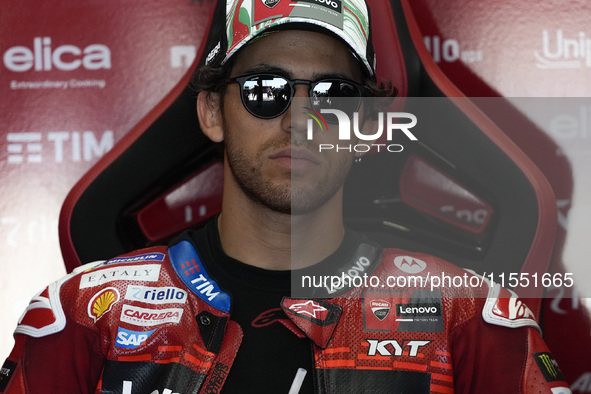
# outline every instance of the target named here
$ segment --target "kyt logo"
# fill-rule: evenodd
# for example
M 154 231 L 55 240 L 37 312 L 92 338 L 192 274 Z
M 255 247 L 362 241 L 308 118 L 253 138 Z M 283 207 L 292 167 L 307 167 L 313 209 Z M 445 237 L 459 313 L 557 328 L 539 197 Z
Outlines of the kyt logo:
M 328 124 L 322 114 L 330 114 L 336 116 L 338 127 L 338 141 L 351 141 L 353 135 L 356 139 L 369 142 L 358 144 L 327 144 L 323 143 L 319 144 L 319 152 L 330 150 L 339 151 L 344 151 L 364 153 L 374 148 L 379 152 L 384 149 L 390 152 L 402 152 L 403 146 L 399 144 L 383 144 L 374 142 L 382 137 L 385 130 L 388 141 L 392 141 L 395 129 L 402 131 L 407 138 L 412 141 L 418 140 L 410 130 L 413 127 L 417 125 L 417 120 L 416 116 L 410 113 L 402 112 L 379 112 L 377 120 L 377 131 L 367 134 L 361 132 L 360 127 L 359 112 L 354 112 L 352 120 L 346 112 L 335 109 L 321 109 L 320 113 L 310 108 L 306 108 L 314 113 L 305 112 L 310 118 L 307 123 L 307 140 L 313 140 L 314 136 L 314 123 L 317 124 L 322 132 L 328 130 Z M 409 121 L 405 123 L 398 123 L 401 118 Z
M 9 48 L 3 55 L 3 62 L 6 68 L 14 72 L 25 72 L 32 69 L 35 71 L 49 71 L 54 68 L 63 71 L 71 71 L 82 67 L 88 70 L 111 69 L 111 55 L 110 50 L 107 46 L 100 44 L 91 44 L 82 49 L 74 45 L 61 45 L 53 48 L 51 37 L 35 37 L 33 40 L 33 48 L 22 46 L 17 46 Z
M 401 345 L 397 340 L 392 339 L 390 340 L 383 340 L 365 339 L 369 343 L 368 356 L 375 356 L 379 354 L 381 356 L 402 356 L 407 354 L 410 357 L 417 357 L 419 353 L 420 348 L 427 345 L 432 341 L 426 340 L 425 341 L 417 340 L 407 341 Z

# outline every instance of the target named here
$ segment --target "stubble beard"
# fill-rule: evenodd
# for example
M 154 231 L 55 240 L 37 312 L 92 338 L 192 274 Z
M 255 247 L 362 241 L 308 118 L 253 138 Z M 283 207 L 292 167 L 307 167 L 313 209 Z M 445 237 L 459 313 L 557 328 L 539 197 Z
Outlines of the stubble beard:
M 315 211 L 334 197 L 343 184 L 351 165 L 350 160 L 343 159 L 337 163 L 333 170 L 325 170 L 320 182 L 315 185 L 295 186 L 293 184 L 305 183 L 305 179 L 301 182 L 292 175 L 289 182 L 282 184 L 274 184 L 263 177 L 263 159 L 268 156 L 269 152 L 287 148 L 292 144 L 289 134 L 282 140 L 271 140 L 260 148 L 254 160 L 249 159 L 241 148 L 227 135 L 224 143 L 227 161 L 233 177 L 243 192 L 250 200 L 275 212 L 291 215 L 304 215 Z

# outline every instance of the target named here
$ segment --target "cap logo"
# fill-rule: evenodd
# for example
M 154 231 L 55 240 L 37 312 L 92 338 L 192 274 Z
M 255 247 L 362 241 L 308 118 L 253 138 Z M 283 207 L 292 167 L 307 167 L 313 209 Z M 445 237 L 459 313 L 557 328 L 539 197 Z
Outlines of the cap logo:
M 272 8 L 276 6 L 281 0 L 261 0 L 263 4 L 269 8 Z

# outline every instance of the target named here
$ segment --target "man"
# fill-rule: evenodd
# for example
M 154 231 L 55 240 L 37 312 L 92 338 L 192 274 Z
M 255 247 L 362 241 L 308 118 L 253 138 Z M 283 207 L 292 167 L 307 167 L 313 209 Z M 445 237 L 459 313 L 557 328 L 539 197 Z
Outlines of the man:
M 223 143 L 225 176 L 222 214 L 200 230 L 185 233 L 166 247 L 154 247 L 83 267 L 36 296 L 17 327 L 15 348 L 3 367 L 0 392 L 11 393 L 226 393 L 452 393 L 565 393 L 569 392 L 526 306 L 497 286 L 451 289 L 356 286 L 349 283 L 310 289 L 312 293 L 293 297 L 291 280 L 314 276 L 338 278 L 355 269 L 382 280 L 394 275 L 431 274 L 467 275 L 465 271 L 430 256 L 398 250 L 384 250 L 343 226 L 342 205 L 344 179 L 358 154 L 351 152 L 318 152 L 318 144 L 334 140 L 336 124 L 308 139 L 309 112 L 328 104 L 349 114 L 356 112 L 366 128 L 375 121 L 361 96 L 384 93 L 376 86 L 367 10 L 363 0 L 346 0 L 336 9 L 328 9 L 339 2 L 230 1 L 218 9 L 217 17 L 226 21 L 220 35 L 214 32 L 206 64 L 196 76 L 198 114 L 202 131 L 213 141 Z M 280 101 L 264 94 L 261 85 L 282 91 Z

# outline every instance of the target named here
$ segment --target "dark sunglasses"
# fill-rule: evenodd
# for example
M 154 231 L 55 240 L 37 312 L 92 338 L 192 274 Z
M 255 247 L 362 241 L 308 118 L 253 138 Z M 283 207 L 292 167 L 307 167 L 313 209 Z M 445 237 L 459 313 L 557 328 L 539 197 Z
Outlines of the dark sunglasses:
M 247 111 L 257 118 L 266 119 L 274 118 L 282 114 L 288 109 L 295 94 L 295 84 L 304 84 L 310 86 L 308 91 L 311 105 L 318 112 L 322 109 L 338 109 L 345 112 L 351 117 L 360 107 L 365 87 L 355 82 L 346 79 L 336 78 L 327 78 L 314 81 L 297 79 L 292 80 L 280 75 L 264 73 L 256 73 L 228 79 L 227 83 L 236 83 L 240 85 L 242 102 Z

